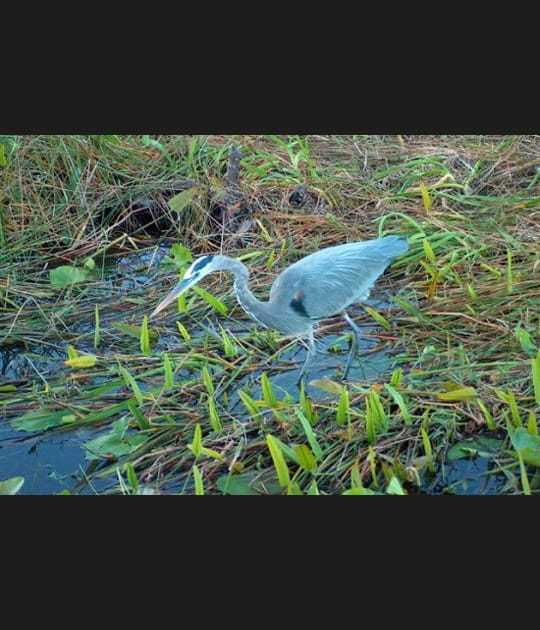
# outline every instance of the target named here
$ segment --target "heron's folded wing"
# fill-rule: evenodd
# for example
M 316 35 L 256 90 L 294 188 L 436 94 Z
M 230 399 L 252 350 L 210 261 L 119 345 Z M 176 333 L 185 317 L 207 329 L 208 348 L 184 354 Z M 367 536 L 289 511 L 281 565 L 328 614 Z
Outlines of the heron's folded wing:
M 353 303 L 367 298 L 373 285 L 395 256 L 387 256 L 375 247 L 354 249 L 338 246 L 334 248 L 328 248 L 302 259 L 284 271 L 275 281 L 270 292 L 270 301 L 292 306 L 297 310 L 301 308 L 310 318 L 319 319 L 334 315 Z

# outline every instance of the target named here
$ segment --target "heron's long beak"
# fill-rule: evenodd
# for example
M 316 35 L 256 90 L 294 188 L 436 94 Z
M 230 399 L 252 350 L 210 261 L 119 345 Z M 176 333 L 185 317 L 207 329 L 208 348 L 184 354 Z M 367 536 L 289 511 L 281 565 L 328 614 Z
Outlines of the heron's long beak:
M 169 293 L 158 305 L 150 315 L 150 318 L 153 318 L 168 306 L 174 299 L 178 297 L 197 282 L 198 277 L 191 277 L 191 278 L 180 281 Z

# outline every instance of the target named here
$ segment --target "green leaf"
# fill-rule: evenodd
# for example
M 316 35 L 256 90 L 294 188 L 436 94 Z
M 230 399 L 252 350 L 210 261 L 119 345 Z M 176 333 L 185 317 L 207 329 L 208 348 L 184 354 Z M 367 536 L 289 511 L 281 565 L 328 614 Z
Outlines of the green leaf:
M 14 495 L 20 490 L 23 485 L 25 481 L 24 477 L 14 477 L 0 482 L 0 495 Z
M 300 467 L 307 471 L 312 472 L 317 469 L 317 462 L 311 450 L 308 446 L 304 445 L 299 445 L 293 448 L 297 456 Z
M 150 340 L 148 324 L 148 316 L 144 314 L 141 328 L 140 339 L 140 345 L 141 351 L 145 356 L 149 356 L 151 351 L 150 344 Z
M 73 266 L 69 266 L 61 266 L 50 270 L 49 275 L 51 285 L 57 287 L 64 287 L 69 285 L 86 281 L 87 275 L 85 271 L 79 268 Z
M 401 485 L 401 484 L 396 476 L 393 476 L 390 481 L 387 487 L 386 492 L 387 494 L 396 495 L 405 495 L 406 493 Z
M 436 395 L 438 399 L 446 401 L 464 401 L 473 399 L 477 397 L 476 389 L 472 387 L 460 387 L 462 388 L 457 388 L 450 391 L 437 393 Z
M 217 311 L 223 315 L 227 315 L 228 309 L 225 304 L 206 291 L 200 287 L 194 285 L 193 290 L 206 301 Z
M 17 387 L 14 385 L 10 385 L 12 384 L 8 385 L 0 385 L 0 393 L 5 392 L 12 392 L 17 391 Z
M 412 419 L 402 394 L 389 384 L 384 384 L 384 387 L 392 397 L 399 408 L 401 412 L 404 422 L 404 424 L 408 425 L 412 424 Z
M 391 330 L 392 326 L 391 324 L 384 316 L 374 309 L 366 305 L 363 305 L 364 310 L 371 315 L 372 318 L 380 324 L 387 330 Z
M 213 430 L 217 432 L 222 430 L 222 424 L 216 409 L 214 398 L 211 395 L 208 399 L 208 408 L 210 423 Z
M 514 330 L 514 334 L 516 338 L 520 344 L 522 348 L 531 358 L 535 357 L 538 350 L 535 344 L 533 343 L 531 334 L 527 330 L 522 327 L 518 325 Z
M 133 452 L 142 444 L 146 441 L 147 437 L 141 433 L 127 433 L 129 425 L 129 418 L 124 418 L 112 422 L 112 431 L 87 442 L 83 446 L 88 450 L 85 456 L 87 460 L 107 459 L 118 459 Z
M 96 267 L 96 264 L 93 258 L 89 257 L 90 258 L 87 258 L 83 264 L 83 267 L 89 270 L 89 271 L 93 271 Z
M 325 378 L 311 381 L 311 385 L 328 393 L 340 395 L 343 389 L 343 385 L 335 381 Z
M 540 467 L 540 437 L 537 435 L 532 435 L 528 430 L 523 427 L 517 427 L 510 436 L 514 447 L 525 463 L 536 467 Z
M 423 202 L 424 207 L 427 212 L 429 212 L 432 206 L 432 201 L 428 190 L 424 183 L 421 180 L 419 183 L 419 187 L 421 194 Z
M 111 326 L 117 330 L 129 336 L 140 340 L 141 336 L 142 326 L 137 326 L 115 322 L 111 322 Z M 159 336 L 157 332 L 153 330 L 149 330 L 149 337 L 150 341 L 156 341 Z
M 192 441 L 188 446 L 191 451 L 196 458 L 201 454 L 202 448 L 202 430 L 200 424 L 196 424 L 194 431 L 194 435 Z
M 531 364 L 533 383 L 535 396 L 535 400 L 536 404 L 540 405 L 540 348 L 537 353 L 536 358 L 531 360 Z
M 436 260 L 436 258 L 433 250 L 428 240 L 427 239 L 423 239 L 422 243 L 424 251 L 425 254 L 427 259 L 431 264 L 435 264 Z
M 0 144 L 0 166 L 7 166 L 7 160 L 5 154 L 5 146 L 4 144 Z
M 338 405 L 336 412 L 336 424 L 343 427 L 349 418 L 350 411 L 349 404 L 349 394 L 348 389 L 344 387 L 341 393 Z
M 368 488 L 360 487 L 356 487 L 345 491 L 341 494 L 344 496 L 353 495 L 383 495 L 384 493 L 377 491 L 372 490 Z
M 73 415 L 67 413 L 66 410 L 56 411 L 49 411 L 45 409 L 40 409 L 28 413 L 12 420 L 11 425 L 15 430 L 26 431 L 38 431 L 45 430 L 49 428 L 59 426 L 65 423 L 65 417 Z
M 474 441 L 464 442 L 459 442 L 455 444 L 448 450 L 447 455 L 448 460 L 452 461 L 454 460 L 479 456 L 482 457 L 493 457 L 493 455 L 500 451 L 503 441 L 496 438 L 489 438 L 481 437 Z
M 97 361 L 97 356 L 92 354 L 87 354 L 81 355 L 68 359 L 64 361 L 64 365 L 65 365 L 74 369 L 80 369 L 92 367 L 96 365 Z
M 203 382 L 205 384 L 208 394 L 210 395 L 214 394 L 215 390 L 211 376 L 207 366 L 203 366 L 201 369 L 201 373 Z
M 138 491 L 139 485 L 135 470 L 133 465 L 131 462 L 127 462 L 125 466 L 125 470 L 128 481 L 131 487 L 134 491 Z
M 123 379 L 126 385 L 130 387 L 133 392 L 138 404 L 142 405 L 144 401 L 142 393 L 140 388 L 136 380 L 127 369 L 120 365 L 119 366 L 119 372 Z
M 195 495 L 204 495 L 204 487 L 201 472 L 195 464 L 192 467 L 192 471 L 194 479 Z
M 274 392 L 270 381 L 267 375 L 264 371 L 261 375 L 261 384 L 263 399 L 267 407 L 272 408 L 278 408 L 278 402 Z
M 176 267 L 181 269 L 187 267 L 193 261 L 193 257 L 189 249 L 179 243 L 173 244 L 170 250 L 170 254 L 172 254 L 173 262 Z
M 250 471 L 236 475 L 230 474 L 224 475 L 217 479 L 216 485 L 221 492 L 232 495 L 242 495 L 281 494 L 281 487 L 275 478 L 268 479 L 267 476 L 263 475 L 258 471 Z
M 295 407 L 295 412 L 297 416 L 300 421 L 305 434 L 309 444 L 315 457 L 316 461 L 320 461 L 323 457 L 323 452 L 317 440 L 310 422 L 300 409 L 297 407 Z
M 290 478 L 289 471 L 281 450 L 279 440 L 270 434 L 266 434 L 266 439 L 267 445 L 271 455 L 278 478 L 279 483 L 283 487 L 288 487 L 290 484 Z
M 197 187 L 194 187 L 181 192 L 168 200 L 168 205 L 170 209 L 174 212 L 180 213 L 183 209 L 187 207 L 192 200 L 197 191 Z
M 238 390 L 237 392 L 244 405 L 254 420 L 257 420 L 259 417 L 261 412 L 260 411 L 255 400 L 245 392 L 242 390 Z

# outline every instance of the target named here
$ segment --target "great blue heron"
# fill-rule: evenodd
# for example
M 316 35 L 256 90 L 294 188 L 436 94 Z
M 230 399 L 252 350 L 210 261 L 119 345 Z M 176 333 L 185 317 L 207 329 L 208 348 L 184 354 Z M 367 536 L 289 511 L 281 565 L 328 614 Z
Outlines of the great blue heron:
M 315 354 L 314 327 L 318 321 L 341 313 L 355 333 L 355 342 L 352 346 L 344 373 L 345 377 L 354 351 L 358 347 L 361 336 L 360 330 L 344 309 L 354 303 L 367 299 L 371 287 L 395 257 L 406 252 L 408 248 L 406 237 L 388 236 L 383 238 L 328 247 L 302 258 L 284 270 L 276 279 L 271 288 L 268 302 L 259 301 L 248 288 L 249 270 L 241 261 L 222 255 L 205 255 L 195 260 L 186 271 L 184 277 L 157 306 L 149 317 L 153 318 L 175 299 L 210 273 L 217 271 L 231 271 L 234 276 L 234 288 L 238 301 L 246 313 L 259 324 L 288 335 L 307 338 L 309 342 L 307 356 L 299 377 L 300 382 Z

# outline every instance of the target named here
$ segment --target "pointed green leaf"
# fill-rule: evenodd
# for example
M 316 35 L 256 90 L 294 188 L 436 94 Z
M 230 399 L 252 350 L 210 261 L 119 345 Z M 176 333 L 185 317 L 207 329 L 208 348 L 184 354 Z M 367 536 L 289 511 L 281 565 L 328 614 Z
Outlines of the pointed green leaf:
M 300 467 L 307 471 L 312 472 L 317 469 L 317 462 L 310 448 L 304 444 L 293 447 L 297 456 Z
M 322 449 L 317 440 L 311 424 L 309 421 L 298 407 L 295 407 L 295 412 L 301 424 L 309 444 L 315 457 L 316 461 L 320 461 L 323 457 L 323 453 Z
M 216 311 L 223 315 L 227 315 L 228 309 L 225 304 L 215 297 L 200 287 L 194 285 L 193 290 L 212 306 Z
M 279 440 L 270 434 L 266 434 L 266 439 L 267 445 L 271 455 L 278 478 L 279 483 L 283 487 L 288 487 L 290 484 L 290 478 L 289 471 L 281 450 Z
M 14 477 L 0 482 L 0 495 L 16 495 L 23 485 L 25 481 L 24 477 Z
M 278 402 L 267 374 L 264 371 L 261 375 L 261 384 L 263 400 L 267 406 L 274 409 L 278 407 Z
M 201 472 L 195 464 L 192 467 L 192 471 L 194 479 L 195 495 L 204 495 L 204 487 Z

